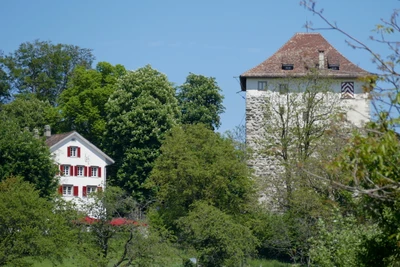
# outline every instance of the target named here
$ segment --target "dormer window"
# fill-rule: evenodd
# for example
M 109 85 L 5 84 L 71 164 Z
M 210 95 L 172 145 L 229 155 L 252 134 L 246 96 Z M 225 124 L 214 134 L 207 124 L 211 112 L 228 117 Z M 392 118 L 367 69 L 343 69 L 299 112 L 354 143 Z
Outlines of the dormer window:
M 282 64 L 282 70 L 293 70 L 294 66 L 293 64 Z
M 338 64 L 328 64 L 328 69 L 335 70 L 339 70 L 340 65 Z

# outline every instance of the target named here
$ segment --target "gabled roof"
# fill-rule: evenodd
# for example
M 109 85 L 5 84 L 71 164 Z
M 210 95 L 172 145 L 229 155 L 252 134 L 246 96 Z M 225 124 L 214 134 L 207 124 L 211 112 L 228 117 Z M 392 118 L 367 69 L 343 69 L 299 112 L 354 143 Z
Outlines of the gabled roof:
M 104 157 L 108 163 L 109 164 L 113 164 L 114 160 L 107 155 L 94 145 L 78 133 L 76 131 L 72 131 L 70 132 L 58 134 L 54 134 L 45 140 L 45 142 L 50 148 L 51 152 L 53 152 L 53 148 L 57 146 L 58 144 L 63 142 L 67 139 L 78 138 L 89 147 L 90 147 Z
M 296 33 L 291 39 L 280 48 L 277 52 L 260 64 L 244 73 L 240 76 L 242 85 L 242 90 L 246 90 L 245 85 L 246 78 L 254 77 L 259 78 L 275 78 L 291 76 L 303 76 L 307 74 L 311 68 L 319 68 L 323 76 L 338 78 L 354 78 L 363 77 L 371 74 L 351 62 L 339 52 L 319 33 Z M 324 60 L 324 66 L 319 66 L 319 58 L 320 52 L 323 52 Z M 293 70 L 282 70 L 282 64 L 287 65 L 293 64 Z M 328 65 L 339 65 L 339 70 L 328 69 Z

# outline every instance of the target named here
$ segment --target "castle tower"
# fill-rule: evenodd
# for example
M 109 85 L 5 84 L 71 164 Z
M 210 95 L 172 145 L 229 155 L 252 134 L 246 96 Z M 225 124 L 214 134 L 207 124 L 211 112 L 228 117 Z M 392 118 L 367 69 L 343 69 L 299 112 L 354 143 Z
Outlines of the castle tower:
M 351 62 L 340 53 L 318 33 L 297 33 L 275 53 L 260 64 L 240 75 L 241 90 L 246 92 L 246 142 L 255 152 L 249 163 L 253 168 L 256 176 L 267 179 L 280 171 L 275 158 L 264 153 L 258 153 L 263 147 L 262 142 L 265 138 L 265 128 L 272 128 L 274 123 L 266 114 L 266 100 L 276 97 L 272 105 L 277 114 L 289 112 L 283 103 L 288 99 L 286 95 L 296 88 L 297 93 L 304 89 L 309 84 L 319 84 L 326 81 L 329 85 L 331 101 L 337 101 L 344 109 L 343 114 L 350 123 L 360 126 L 370 119 L 370 102 L 368 93 L 364 93 L 363 88 L 364 83 L 359 79 L 371 74 Z M 308 115 L 303 113 L 303 117 L 289 123 L 304 123 L 309 120 Z M 334 112 L 325 105 L 325 113 Z M 299 117 L 299 111 L 291 111 Z

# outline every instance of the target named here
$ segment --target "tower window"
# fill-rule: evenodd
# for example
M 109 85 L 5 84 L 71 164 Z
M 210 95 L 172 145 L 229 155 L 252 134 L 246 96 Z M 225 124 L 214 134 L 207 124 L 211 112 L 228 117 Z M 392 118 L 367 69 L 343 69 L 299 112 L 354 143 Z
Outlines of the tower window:
M 289 92 L 289 89 L 288 84 L 279 84 L 279 93 L 281 94 L 285 94 Z
M 258 90 L 266 90 L 267 88 L 267 82 L 265 81 L 259 81 L 258 84 Z
M 282 70 L 293 70 L 294 66 L 293 64 L 282 64 Z

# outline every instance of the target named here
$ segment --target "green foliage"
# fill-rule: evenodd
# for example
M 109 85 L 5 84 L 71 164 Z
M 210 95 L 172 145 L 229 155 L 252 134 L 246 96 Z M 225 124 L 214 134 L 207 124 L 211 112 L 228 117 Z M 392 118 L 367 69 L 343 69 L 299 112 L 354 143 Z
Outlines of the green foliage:
M 11 87 L 7 73 L 5 69 L 5 66 L 1 63 L 2 61 L 3 55 L 1 51 L 0 52 L 0 106 L 2 103 L 6 103 L 11 97 L 11 90 L 10 92 Z
M 220 124 L 220 114 L 224 112 L 225 109 L 222 103 L 224 98 L 221 94 L 221 90 L 214 77 L 207 77 L 190 73 L 187 77 L 185 83 L 178 88 L 177 98 L 182 112 L 182 116 L 181 120 L 183 124 L 192 124 L 201 123 L 206 125 L 212 129 L 219 128 Z
M 168 237 L 157 231 L 157 229 L 150 226 L 142 219 L 143 215 L 136 201 L 133 200 L 132 196 L 125 194 L 120 188 L 114 187 L 107 187 L 106 191 L 91 195 L 90 201 L 84 203 L 83 207 L 86 213 L 95 218 L 93 222 L 88 225 L 83 222 L 80 226 L 80 230 L 78 242 L 81 258 L 78 259 L 79 265 L 92 266 L 108 266 L 112 263 L 115 266 L 154 266 L 154 264 L 165 265 L 168 261 L 175 253 L 174 249 L 170 246 Z M 125 223 L 118 225 L 113 225 L 109 222 L 116 218 L 125 220 Z
M 186 238 L 185 240 L 197 250 L 199 262 L 201 266 L 243 266 L 244 260 L 254 253 L 257 243 L 257 239 L 253 236 L 251 231 L 247 227 L 235 222 L 235 218 L 226 214 L 217 208 L 210 205 L 205 202 L 196 202 L 191 206 L 191 210 L 186 217 L 180 218 L 178 222 L 179 226 Z
M 57 132 L 59 128 L 59 123 L 61 119 L 61 116 L 56 108 L 55 108 L 47 101 L 43 101 L 38 99 L 35 95 L 31 94 L 21 94 L 16 97 L 12 102 L 3 105 L 0 112 L 1 116 L 5 118 L 11 119 L 18 123 L 19 127 L 22 129 L 26 127 L 32 132 L 35 128 L 39 131 L 39 135 L 43 135 L 44 125 L 50 125 L 53 132 Z
M 380 266 L 378 265 L 365 265 L 361 260 L 361 255 L 366 253 L 364 240 L 373 239 L 378 236 L 379 232 L 378 228 L 374 225 L 360 224 L 353 216 L 344 217 L 336 211 L 334 211 L 335 216 L 328 224 L 322 220 L 318 220 L 318 235 L 311 239 L 310 260 L 313 263 L 319 266 L 325 266 L 329 267 L 340 266 Z
M 236 150 L 231 140 L 224 138 L 201 124 L 187 125 L 175 127 L 167 137 L 161 148 L 162 153 L 157 160 L 149 181 L 148 187 L 153 187 L 156 191 L 157 206 L 167 225 L 171 226 L 176 219 L 187 214 L 189 208 L 194 202 L 202 200 L 230 214 L 238 214 L 246 210 L 246 206 L 251 202 L 253 195 L 253 185 L 247 165 L 242 159 L 243 151 Z
M 143 186 L 153 167 L 155 159 L 159 156 L 159 149 L 164 138 L 165 133 L 171 129 L 176 123 L 179 113 L 176 99 L 174 95 L 175 91 L 165 75 L 153 69 L 149 65 L 132 72 L 129 72 L 118 81 L 117 85 L 117 89 L 111 96 L 106 105 L 107 119 L 107 150 L 109 154 L 116 162 L 110 169 L 109 173 L 111 182 L 115 185 L 117 185 L 140 198 L 145 197 L 148 193 Z
M 54 206 L 50 202 L 45 199 L 40 197 L 38 191 L 34 189 L 32 185 L 18 178 L 9 178 L 0 182 L 0 266 L 8 265 L 11 266 L 30 266 L 31 260 L 41 261 L 45 259 L 50 259 L 56 262 L 61 262 L 69 245 L 72 238 L 72 233 L 67 224 L 66 218 L 53 210 Z
M 8 84 L 19 93 L 33 93 L 41 100 L 47 100 L 53 105 L 57 105 L 57 98 L 66 87 L 72 72 L 76 66 L 83 66 L 89 69 L 94 59 L 90 49 L 85 49 L 74 45 L 58 44 L 54 44 L 49 41 L 42 41 L 36 40 L 33 42 L 22 43 L 17 50 L 4 57 L 0 58 L 0 64 L 3 64 L 4 69 L 8 76 Z
M 67 88 L 60 96 L 60 106 L 64 120 L 64 130 L 67 131 L 75 130 L 100 148 L 104 148 L 103 140 L 106 127 L 106 121 L 107 113 L 104 107 L 110 96 L 115 90 L 115 84 L 120 77 L 126 74 L 125 68 L 121 65 L 112 66 L 109 62 L 99 62 L 95 69 L 88 69 L 83 66 L 77 67 L 73 72 Z
M 23 130 L 14 122 L 5 118 L 0 118 L 0 181 L 11 176 L 18 176 L 31 183 L 39 192 L 40 196 L 45 197 L 49 197 L 55 193 L 58 182 L 55 178 L 57 170 L 53 162 L 49 149 L 45 144 L 43 140 L 35 138 L 33 134 Z

